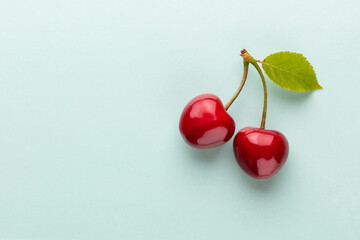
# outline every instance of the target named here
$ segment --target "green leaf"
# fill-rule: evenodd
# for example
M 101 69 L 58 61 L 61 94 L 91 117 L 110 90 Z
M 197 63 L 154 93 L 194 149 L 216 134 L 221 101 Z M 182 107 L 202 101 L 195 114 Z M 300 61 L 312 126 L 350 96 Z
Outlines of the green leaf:
M 307 91 L 311 91 L 317 89 L 322 89 L 317 80 L 316 75 L 311 65 L 303 55 L 298 53 L 291 52 L 285 51 L 287 52 L 278 52 L 270 55 L 266 57 L 262 63 L 262 67 L 269 78 L 282 88 L 290 90 L 297 92 Z

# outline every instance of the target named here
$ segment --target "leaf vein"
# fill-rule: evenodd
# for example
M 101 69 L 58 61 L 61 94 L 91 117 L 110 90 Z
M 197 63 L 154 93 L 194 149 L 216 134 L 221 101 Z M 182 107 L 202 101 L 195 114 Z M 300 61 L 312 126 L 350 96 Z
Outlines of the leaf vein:
M 306 79 L 302 77 L 301 76 L 287 70 L 273 65 L 265 62 L 262 62 L 262 64 L 269 65 L 267 66 L 272 67 L 288 73 L 291 75 L 293 75 L 301 79 L 306 81 Z

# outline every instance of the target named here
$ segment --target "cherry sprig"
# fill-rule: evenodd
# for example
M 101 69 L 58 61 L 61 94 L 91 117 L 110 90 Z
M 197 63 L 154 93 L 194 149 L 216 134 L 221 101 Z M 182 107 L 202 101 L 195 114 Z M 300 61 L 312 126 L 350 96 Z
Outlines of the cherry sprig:
M 267 57 L 262 61 L 254 59 L 244 48 L 239 55 L 243 57 L 243 64 L 244 68 L 242 80 L 233 97 L 224 105 L 216 95 L 210 94 L 203 94 L 194 98 L 188 103 L 184 109 L 180 119 L 180 131 L 185 141 L 190 145 L 197 148 L 210 148 L 220 146 L 230 140 L 235 130 L 235 122 L 227 112 L 229 108 L 239 95 L 243 88 L 247 79 L 249 64 L 253 65 L 260 76 L 263 85 L 264 97 L 263 110 L 260 128 L 250 127 L 242 128 L 236 135 L 234 139 L 233 146 L 235 157 L 239 165 L 248 175 L 257 179 L 263 179 L 268 178 L 276 174 L 287 160 L 289 149 L 289 145 L 285 136 L 280 132 L 273 130 L 266 130 L 265 125 L 267 113 L 267 88 L 264 75 L 258 63 L 261 63 L 264 70 L 268 77 L 282 88 L 297 92 L 304 91 L 310 91 L 323 88 L 318 83 L 313 68 L 302 54 L 290 52 L 280 52 L 272 54 Z

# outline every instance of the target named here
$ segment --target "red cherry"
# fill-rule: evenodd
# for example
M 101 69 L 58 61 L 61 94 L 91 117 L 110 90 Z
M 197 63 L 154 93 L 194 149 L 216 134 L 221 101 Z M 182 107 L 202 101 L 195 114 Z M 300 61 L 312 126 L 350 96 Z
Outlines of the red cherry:
M 185 107 L 181 116 L 179 125 L 180 131 L 185 141 L 190 145 L 197 148 L 210 148 L 219 146 L 225 143 L 233 136 L 235 129 L 235 124 L 233 120 L 226 111 L 220 99 L 216 96 L 212 94 L 202 94 L 192 99 Z
M 286 161 L 289 149 L 288 142 L 284 135 L 278 131 L 261 129 L 262 128 L 245 127 L 238 132 L 235 137 L 233 146 L 236 159 L 241 168 L 250 176 L 257 179 L 264 179 L 269 178 L 277 173 Z

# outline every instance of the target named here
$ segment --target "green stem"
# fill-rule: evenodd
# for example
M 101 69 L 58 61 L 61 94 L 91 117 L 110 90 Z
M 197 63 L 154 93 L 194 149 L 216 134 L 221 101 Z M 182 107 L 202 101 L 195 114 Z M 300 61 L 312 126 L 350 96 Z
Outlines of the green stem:
M 257 64 L 256 61 L 252 62 L 251 63 L 256 69 L 260 75 L 262 80 L 264 92 L 264 99 L 263 110 L 261 124 L 260 128 L 263 129 L 265 129 L 266 116 L 267 112 L 267 88 L 264 76 L 261 69 L 258 64 Z
M 231 105 L 235 100 L 238 96 L 242 90 L 242 88 L 243 88 L 247 78 L 249 62 L 245 62 L 244 60 L 243 64 L 244 66 L 243 73 L 243 77 L 239 86 L 232 98 L 226 103 L 224 107 L 226 111 L 228 110 Z
M 261 69 L 257 63 L 257 59 L 256 61 L 244 48 L 241 52 L 241 55 L 244 59 L 244 61 L 248 61 L 249 62 L 255 67 L 259 74 L 261 78 L 263 85 L 264 93 L 264 97 L 263 110 L 261 124 L 260 128 L 263 129 L 265 129 L 266 116 L 267 110 L 267 89 L 265 79 Z

